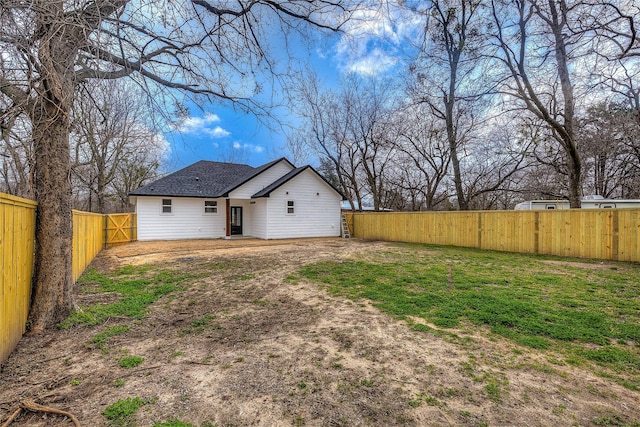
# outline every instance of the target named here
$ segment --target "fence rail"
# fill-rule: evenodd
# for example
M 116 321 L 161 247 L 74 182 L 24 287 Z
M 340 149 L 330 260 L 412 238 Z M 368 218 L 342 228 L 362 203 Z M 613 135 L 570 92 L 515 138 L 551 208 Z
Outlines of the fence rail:
M 34 262 L 35 223 L 37 202 L 0 193 L 0 363 L 6 359 L 15 347 L 25 331 L 28 314 Z M 88 265 L 102 249 L 108 245 L 136 240 L 136 214 L 119 214 L 105 215 L 73 210 L 72 278 L 75 282 Z M 112 233 L 109 224 L 114 224 L 124 229 Z
M 512 252 L 534 253 L 598 259 L 640 262 L 640 209 L 572 209 L 568 210 L 528 211 L 466 211 L 462 212 L 370 213 L 353 213 L 347 214 L 353 237 L 379 240 L 461 246 Z

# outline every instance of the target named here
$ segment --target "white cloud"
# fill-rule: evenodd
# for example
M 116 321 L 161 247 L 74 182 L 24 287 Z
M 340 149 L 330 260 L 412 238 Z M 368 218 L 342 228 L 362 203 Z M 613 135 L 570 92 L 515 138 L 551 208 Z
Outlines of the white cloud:
M 390 3 L 388 8 L 379 7 L 379 3 L 374 2 L 370 7 L 364 7 L 357 11 L 344 28 L 344 34 L 335 46 L 336 56 L 343 70 L 354 72 L 369 76 L 384 73 L 398 63 L 402 48 L 406 46 L 410 40 L 414 40 L 419 33 L 424 27 L 425 14 L 402 7 L 395 3 Z
M 261 153 L 265 150 L 263 146 L 255 145 L 246 143 L 242 144 L 242 143 L 236 141 L 232 145 L 234 149 L 238 150 L 242 150 L 257 153 Z
M 231 133 L 228 131 L 219 126 L 216 126 L 216 127 L 212 129 L 208 128 L 203 129 L 204 132 L 208 134 L 214 138 L 221 138 L 229 136 Z
M 153 136 L 151 143 L 158 151 L 162 160 L 165 161 L 170 157 L 172 153 L 172 149 L 171 145 L 164 135 L 156 132 Z
M 367 55 L 353 60 L 345 67 L 349 72 L 353 72 L 367 76 L 373 76 L 382 73 L 391 68 L 397 63 L 397 58 L 387 55 L 387 53 L 379 49 L 374 49 Z
M 187 134 L 206 134 L 214 138 L 221 138 L 229 136 L 231 133 L 220 126 L 210 127 L 212 125 L 221 121 L 220 117 L 216 114 L 207 112 L 203 117 L 188 117 L 181 120 L 177 125 L 178 131 Z

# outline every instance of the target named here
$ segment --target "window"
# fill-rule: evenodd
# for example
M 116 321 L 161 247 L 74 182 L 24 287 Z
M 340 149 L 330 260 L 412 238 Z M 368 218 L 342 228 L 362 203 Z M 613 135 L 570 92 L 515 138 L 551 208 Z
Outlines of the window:
M 172 200 L 170 199 L 162 199 L 162 213 L 164 214 L 168 214 L 172 213 Z
M 291 200 L 288 200 L 287 203 L 287 209 L 286 213 L 289 215 L 291 215 L 295 214 L 295 202 Z
M 217 201 L 205 200 L 204 203 L 204 210 L 205 214 L 217 214 Z

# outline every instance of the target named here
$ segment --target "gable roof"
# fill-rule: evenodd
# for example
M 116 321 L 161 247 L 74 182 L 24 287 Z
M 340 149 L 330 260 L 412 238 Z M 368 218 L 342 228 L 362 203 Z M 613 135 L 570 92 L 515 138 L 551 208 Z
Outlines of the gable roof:
M 202 160 L 148 184 L 130 193 L 133 196 L 160 196 L 214 198 L 227 197 L 228 193 L 281 161 L 285 161 L 294 167 L 287 159 L 281 158 L 256 168 L 245 164 L 226 163 Z
M 294 169 L 271 184 L 260 191 L 251 196 L 251 198 L 271 197 L 270 196 L 271 193 L 307 169 L 311 170 L 314 174 L 324 181 L 327 185 L 335 191 L 341 196 L 343 200 L 347 200 L 346 199 L 343 194 L 339 191 L 321 175 L 312 167 L 309 165 L 300 167 Z
M 224 194 L 221 195 L 226 198 L 229 194 L 229 193 L 242 185 L 268 169 L 278 163 L 282 161 L 287 162 L 292 168 L 296 168 L 289 160 L 283 157 L 277 160 L 268 163 L 257 168 L 255 168 L 254 172 L 248 175 L 243 179 L 231 185 L 225 189 Z
M 253 198 L 269 197 L 270 193 L 278 188 L 305 170 L 310 169 L 319 177 L 344 198 L 344 196 L 310 166 L 296 167 L 284 157 L 258 167 L 254 167 L 244 164 L 227 163 L 202 160 L 168 175 L 129 193 L 132 196 L 183 197 L 210 198 L 228 197 L 229 193 L 275 165 L 283 161 L 295 168 L 251 197 Z

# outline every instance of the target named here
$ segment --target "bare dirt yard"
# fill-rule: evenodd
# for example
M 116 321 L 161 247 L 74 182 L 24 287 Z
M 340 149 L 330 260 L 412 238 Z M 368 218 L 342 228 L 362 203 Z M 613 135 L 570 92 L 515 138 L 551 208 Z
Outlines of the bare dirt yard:
M 365 301 L 354 301 L 331 296 L 316 284 L 295 277 L 295 272 L 306 263 L 342 259 L 365 259 L 373 253 L 407 251 L 411 248 L 387 243 L 336 239 L 273 240 L 216 240 L 169 242 L 139 242 L 104 250 L 91 266 L 102 273 L 133 264 L 195 274 L 186 285 L 151 304 L 144 318 L 114 317 L 97 326 L 75 326 L 25 338 L 2 368 L 0 379 L 0 422 L 6 421 L 25 399 L 73 413 L 82 426 L 368 426 L 432 426 L 463 425 L 484 426 L 636 425 L 640 417 L 640 394 L 570 365 L 553 365 L 553 351 L 539 352 L 521 347 L 480 329 L 460 333 L 456 340 L 410 329 L 406 322 L 382 313 Z M 72 425 L 70 420 L 55 414 L 23 411 L 11 426 L 49 426 Z M 108 406 L 127 399 L 136 399 L 140 407 L 130 417 L 108 419 L 103 413 Z M 82 306 L 100 303 L 105 295 L 86 292 L 77 286 L 77 302 Z M 101 345 L 95 337 L 109 327 L 127 326 Z M 141 364 L 127 368 L 118 363 L 124 356 L 139 356 Z

